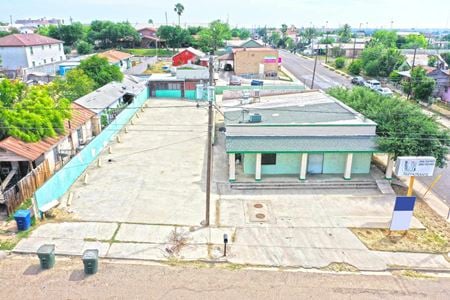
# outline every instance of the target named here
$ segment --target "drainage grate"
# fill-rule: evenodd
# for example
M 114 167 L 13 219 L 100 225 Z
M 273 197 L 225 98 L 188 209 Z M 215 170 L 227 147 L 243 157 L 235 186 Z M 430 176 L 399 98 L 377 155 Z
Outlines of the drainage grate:
M 265 219 L 266 215 L 265 217 L 265 214 L 259 213 L 257 215 L 256 213 L 256 218 L 261 219 Z
M 254 205 L 254 208 L 263 208 L 263 205 L 259 203 L 258 203 Z

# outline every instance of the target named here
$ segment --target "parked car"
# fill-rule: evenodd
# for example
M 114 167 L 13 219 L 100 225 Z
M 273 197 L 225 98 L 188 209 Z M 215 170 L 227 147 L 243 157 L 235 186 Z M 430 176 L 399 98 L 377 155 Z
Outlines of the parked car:
M 374 90 L 378 93 L 384 96 L 393 96 L 393 93 L 391 89 L 387 88 L 377 88 L 379 89 Z
M 239 77 L 235 76 L 231 76 L 229 83 L 230 86 L 240 86 L 241 84 L 241 79 Z
M 363 86 L 365 81 L 363 77 L 359 76 L 355 76 L 357 77 L 353 77 L 351 80 L 351 83 L 356 85 Z
M 381 83 L 379 81 L 375 80 L 368 80 L 367 83 L 368 83 L 370 88 L 374 90 L 376 90 L 380 88 L 381 88 Z
M 263 86 L 264 82 L 260 80 L 252 80 L 251 83 L 252 86 Z

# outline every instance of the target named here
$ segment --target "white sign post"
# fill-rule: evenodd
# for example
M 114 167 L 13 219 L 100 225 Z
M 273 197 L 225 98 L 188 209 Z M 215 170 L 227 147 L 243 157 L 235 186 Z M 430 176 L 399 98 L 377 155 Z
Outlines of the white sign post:
M 415 178 L 415 176 L 424 177 L 433 176 L 436 163 L 436 159 L 433 157 L 397 157 L 395 172 L 397 176 L 410 176 L 410 179 L 407 197 L 397 197 L 392 220 L 391 223 L 390 230 L 408 230 L 412 219 L 415 200 L 415 197 L 412 197 Z

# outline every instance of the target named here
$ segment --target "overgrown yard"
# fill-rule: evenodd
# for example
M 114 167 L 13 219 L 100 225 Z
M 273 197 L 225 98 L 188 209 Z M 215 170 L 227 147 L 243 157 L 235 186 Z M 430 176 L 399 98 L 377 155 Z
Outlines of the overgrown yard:
M 449 224 L 434 212 L 422 199 L 418 199 L 415 206 L 414 215 L 426 228 L 423 230 L 416 229 L 405 232 L 391 232 L 387 229 L 370 229 L 352 228 L 353 233 L 371 250 L 386 251 L 409 252 L 440 253 L 446 256 L 450 249 L 450 228 Z M 406 188 L 403 187 L 394 187 L 398 195 L 406 195 Z
M 165 66 L 169 64 L 167 62 L 159 61 L 149 67 L 144 73 L 145 74 L 152 74 L 165 73 L 165 70 L 162 68 Z
M 171 50 L 163 49 L 153 49 L 143 48 L 141 49 L 125 49 L 122 51 L 138 56 L 165 56 L 170 57 L 174 55 L 176 53 Z

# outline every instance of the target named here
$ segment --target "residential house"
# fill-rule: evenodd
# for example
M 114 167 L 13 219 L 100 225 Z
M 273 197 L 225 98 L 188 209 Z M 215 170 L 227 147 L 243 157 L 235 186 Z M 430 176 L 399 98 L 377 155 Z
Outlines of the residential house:
M 206 54 L 199 50 L 195 49 L 191 47 L 189 47 L 183 50 L 182 50 L 178 53 L 172 57 L 172 65 L 176 67 L 177 66 L 188 64 L 195 64 L 199 63 L 201 58 L 202 58 L 207 55 Z
M 257 181 L 264 180 L 264 176 L 294 176 L 304 181 L 310 176 L 320 174 L 333 174 L 349 181 L 354 174 L 369 174 L 370 170 L 372 154 L 378 152 L 376 141 L 376 124 L 336 99 L 321 91 L 311 90 L 299 93 L 255 98 L 248 101 L 236 100 L 223 101 L 226 132 L 226 150 L 229 160 L 229 181 L 240 180 L 239 176 L 252 177 Z
M 233 49 L 233 66 L 235 74 L 240 76 L 252 78 L 273 78 L 278 76 L 278 72 L 279 54 L 277 49 L 269 48 L 243 48 L 239 49 Z
M 436 68 L 427 72 L 427 76 L 434 79 L 436 83 L 435 89 L 432 96 L 437 97 L 446 102 L 450 103 L 450 70 L 448 69 L 442 69 Z
M 6 138 L 0 142 L 0 160 L 2 179 L 5 179 L 10 173 L 14 173 L 7 184 L 5 184 L 3 191 L 5 191 L 43 162 L 47 160 L 49 164 L 50 172 L 52 173 L 60 168 L 86 144 L 91 140 L 93 135 L 92 128 L 92 119 L 95 115 L 93 112 L 75 103 L 71 103 L 72 115 L 70 119 L 65 121 L 64 126 L 64 133 L 54 137 L 48 137 L 36 142 L 28 143 L 11 136 Z
M 228 53 L 232 53 L 233 49 L 248 48 L 262 48 L 264 47 L 263 43 L 257 40 L 252 39 L 248 39 L 246 40 L 231 40 L 225 41 L 225 51 Z
M 110 64 L 118 66 L 122 72 L 132 67 L 131 60 L 132 56 L 133 57 L 131 54 L 115 50 L 108 50 L 97 55 L 100 57 L 106 58 Z
M 52 38 L 43 36 L 36 34 L 13 34 L 0 38 L 0 56 L 2 59 L 2 68 L 7 72 L 15 74 L 19 73 L 22 69 L 31 68 L 44 65 L 51 64 L 55 62 L 62 61 L 66 59 L 63 48 L 63 42 Z
M 175 70 L 175 75 L 171 74 L 153 74 L 149 79 L 150 97 L 160 98 L 183 98 L 191 100 L 199 100 L 203 99 L 204 91 L 209 80 L 209 72 L 208 68 L 202 66 L 190 64 L 179 66 Z
M 132 104 L 135 98 L 143 93 L 146 93 L 145 97 L 148 98 L 148 95 L 146 91 L 146 81 L 130 75 L 125 75 L 122 82 L 111 82 L 96 90 L 76 100 L 75 103 L 84 107 L 95 113 L 93 120 L 93 129 L 94 135 L 98 135 L 102 129 L 109 125 L 126 106 Z
M 150 27 L 146 27 L 137 30 L 140 35 L 141 39 L 141 47 L 144 48 L 161 48 L 165 46 L 165 40 L 161 40 L 157 35 L 157 29 Z

